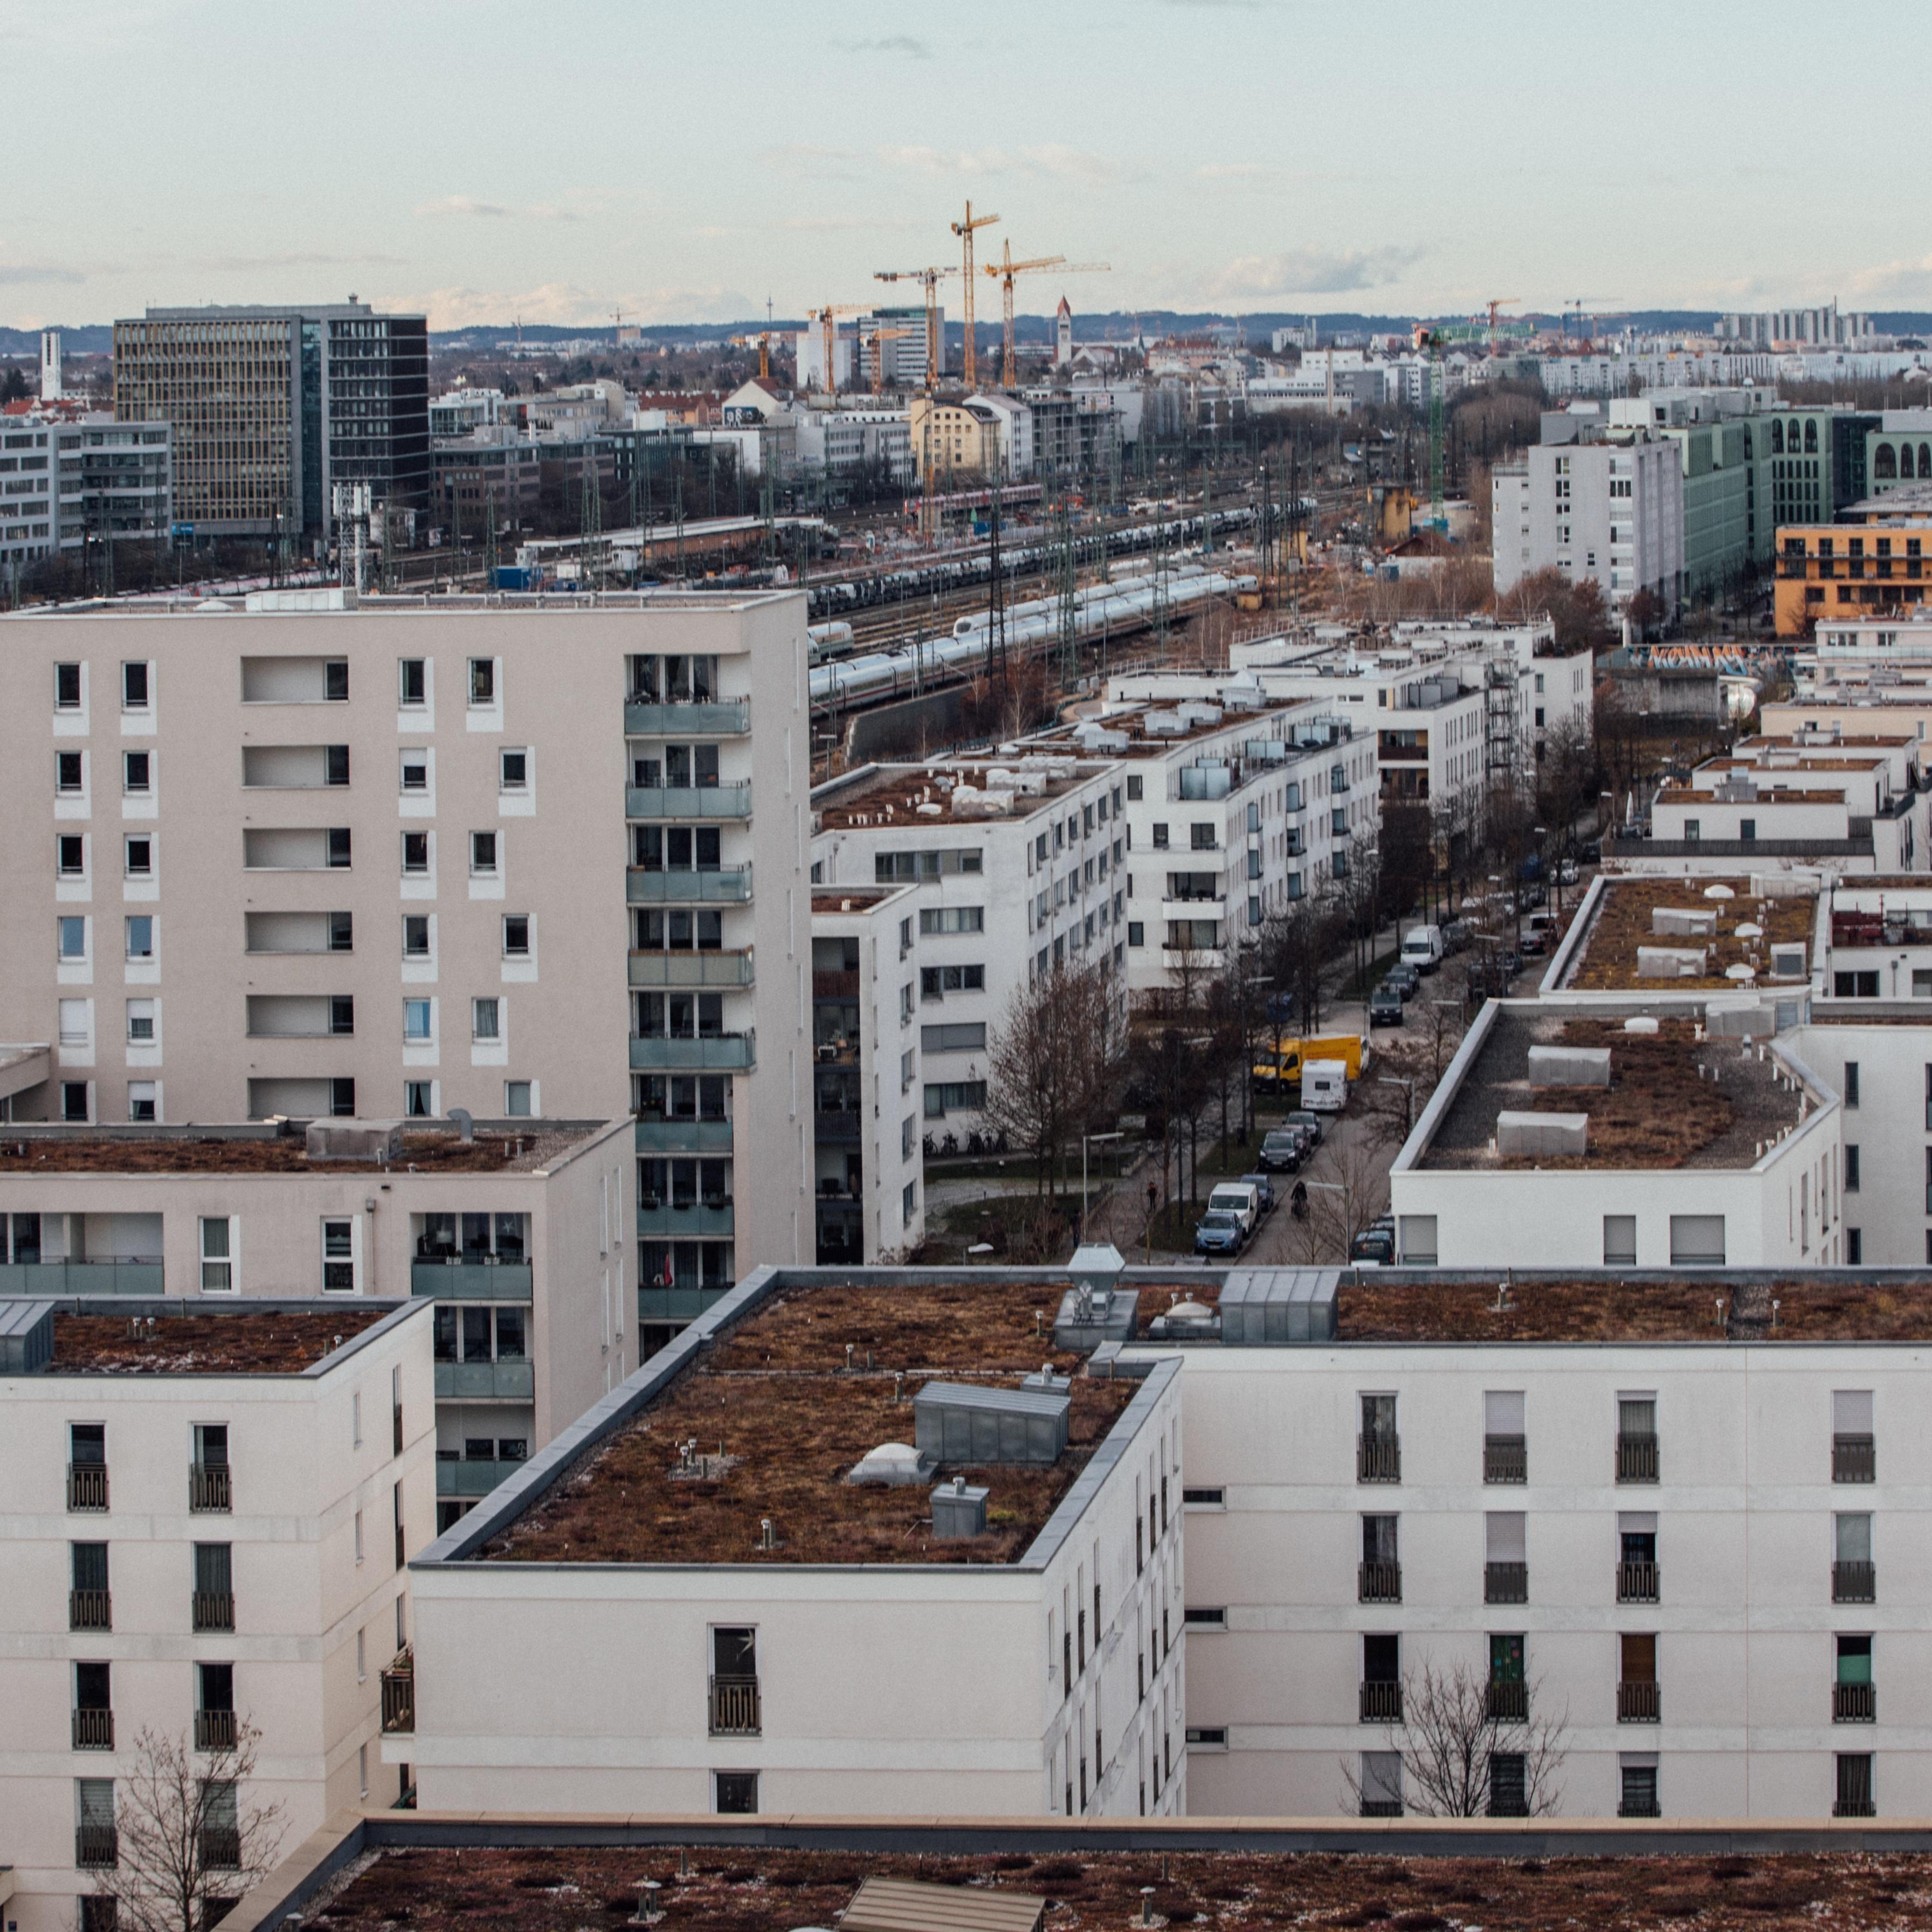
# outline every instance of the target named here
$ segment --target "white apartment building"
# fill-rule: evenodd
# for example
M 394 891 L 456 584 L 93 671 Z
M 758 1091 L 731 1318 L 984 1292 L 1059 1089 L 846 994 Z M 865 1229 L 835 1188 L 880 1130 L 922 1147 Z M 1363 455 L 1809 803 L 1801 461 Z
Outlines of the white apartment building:
M 629 1119 L 602 1124 L 534 1120 L 464 1139 L 453 1125 L 313 1122 L 305 1133 L 254 1126 L 218 1128 L 14 1126 L 0 1152 L 0 1294 L 178 1297 L 184 1309 L 218 1310 L 260 1298 L 354 1310 L 370 1298 L 434 1299 L 437 1520 L 442 1528 L 623 1378 L 640 1358 L 632 1255 L 642 1170 Z
M 902 487 L 913 481 L 914 467 L 908 412 L 905 408 L 846 406 L 833 409 L 807 409 L 797 412 L 794 425 L 795 460 L 802 468 L 820 470 L 830 476 L 848 476 L 872 470 Z
M 812 1078 L 814 1082 L 815 1252 L 818 1265 L 876 1264 L 899 1261 L 922 1243 L 925 1225 L 920 1068 L 926 1046 L 942 1057 L 962 1050 L 985 1054 L 986 1022 L 926 1019 L 944 1003 L 948 969 L 934 964 L 929 996 L 922 1006 L 918 953 L 922 895 L 916 884 L 815 889 L 812 894 Z M 963 990 L 964 970 L 956 964 L 950 972 L 955 993 Z
M 407 1766 L 383 1769 L 380 1746 L 384 1671 L 412 1636 L 407 1562 L 430 1541 L 434 1482 L 430 1308 L 427 1305 L 196 1304 L 134 1299 L 0 1299 L 0 1457 L 9 1474 L 0 1523 L 8 1550 L 8 1641 L 0 1669 L 8 1724 L 0 1752 L 0 1866 L 10 1867 L 5 1918 L 20 1932 L 71 1932 L 101 1870 L 116 1864 L 145 1730 L 174 1742 L 217 1776 L 242 1726 L 260 1734 L 254 1772 L 244 1788 L 211 1799 L 212 1832 L 262 1804 L 281 1804 L 284 1854 L 345 1808 L 392 1804 L 412 1782 Z M 208 1847 L 217 1888 L 234 1838 Z
M 0 412 L 0 573 L 10 572 L 24 562 L 94 544 L 130 541 L 163 545 L 170 541 L 172 512 L 172 428 L 165 422 L 120 422 L 111 413 L 56 401 L 11 405 Z
M 326 591 L 261 593 L 240 605 L 68 608 L 0 620 L 0 723 L 19 914 L 0 934 L 0 1038 L 50 1049 L 46 1078 L 10 1096 L 14 1118 L 92 1123 L 330 1116 L 611 1119 L 637 1113 L 639 1155 L 725 1159 L 730 1172 L 704 1214 L 670 1204 L 639 1223 L 645 1320 L 677 1320 L 674 1298 L 714 1296 L 759 1260 L 809 1249 L 813 1150 L 805 1072 L 806 656 L 802 596 L 371 599 Z
M 1030 751 L 1006 759 L 949 759 L 926 766 L 872 766 L 814 790 L 811 876 L 816 896 L 848 886 L 906 884 L 918 886 L 919 1067 L 924 1133 L 964 1150 L 978 1132 L 987 1078 L 986 1042 L 1019 991 L 1054 966 L 1093 964 L 1114 979 L 1121 1024 L 1126 1018 L 1126 836 L 1124 775 L 1115 764 Z
M 1178 1816 L 1187 1810 L 1179 1371 L 1171 1360 L 1117 1380 L 1079 1372 L 1103 1334 L 1131 1333 L 1130 1298 L 1114 1306 L 1105 1286 L 1082 1324 L 1068 1328 L 1069 1285 L 1033 1271 L 974 1270 L 971 1279 L 892 1270 L 763 1272 L 739 1286 L 515 1481 L 502 1487 L 412 1568 L 417 1682 L 413 1734 L 386 1738 L 385 1751 L 410 1762 L 425 1809 L 546 1814 L 835 1812 L 846 1815 Z
M 1190 1814 L 1314 1817 L 1415 1809 L 1401 1762 L 1424 1670 L 1468 1672 L 1502 1720 L 1543 1718 L 1558 1725 L 1556 1816 L 1766 1819 L 1922 1816 L 1932 1798 L 1924 1499 L 1914 1479 L 1932 1444 L 1922 1389 L 1928 1327 L 1920 1302 L 1878 1283 L 1792 1274 L 1410 1274 L 1365 1268 L 1354 1275 L 1260 1270 L 1225 1277 L 1204 1340 L 1180 1346 L 1186 1507 Z M 1486 1771 L 1491 1815 L 1523 1816 L 1524 1743 L 1504 1730 Z M 1157 1337 L 1128 1355 L 1171 1349 Z
M 1676 610 L 1684 590 L 1683 472 L 1677 446 L 1634 430 L 1613 433 L 1612 440 L 1532 446 L 1520 460 L 1497 466 L 1492 475 L 1492 569 L 1496 592 L 1502 596 L 1525 576 L 1553 568 L 1571 583 L 1594 580 L 1612 608 L 1622 609 L 1639 590 L 1648 590 L 1660 602 L 1666 616 Z

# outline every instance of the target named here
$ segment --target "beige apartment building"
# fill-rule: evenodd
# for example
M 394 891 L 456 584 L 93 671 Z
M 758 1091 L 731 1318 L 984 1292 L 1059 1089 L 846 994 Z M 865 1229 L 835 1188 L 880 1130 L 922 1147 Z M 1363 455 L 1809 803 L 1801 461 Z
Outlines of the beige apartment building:
M 13 1119 L 147 1124 L 330 1116 L 608 1120 L 635 1114 L 638 1157 L 663 1162 L 664 1192 L 637 1226 L 646 1319 L 685 1321 L 753 1265 L 809 1252 L 813 1149 L 803 1020 L 811 922 L 802 867 L 808 788 L 804 599 L 796 594 L 356 600 L 344 591 L 295 591 L 189 604 L 74 607 L 0 620 L 0 759 L 14 916 L 0 933 L 0 1105 Z

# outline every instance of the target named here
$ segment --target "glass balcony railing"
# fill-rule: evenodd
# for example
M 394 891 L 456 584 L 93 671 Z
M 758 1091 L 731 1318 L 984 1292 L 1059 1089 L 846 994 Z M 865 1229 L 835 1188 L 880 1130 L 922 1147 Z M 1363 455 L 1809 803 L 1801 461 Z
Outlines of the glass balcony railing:
M 0 1295 L 50 1296 L 77 1295 L 160 1296 L 164 1292 L 164 1268 L 160 1259 L 64 1259 L 0 1264 Z
M 435 1364 L 435 1394 L 437 1400 L 475 1400 L 526 1402 L 534 1401 L 534 1364 L 526 1360 Z
M 532 1267 L 530 1262 L 491 1262 L 418 1257 L 412 1260 L 411 1268 L 411 1294 L 468 1300 L 497 1300 L 529 1302 L 532 1298 Z
M 732 988 L 751 986 L 754 982 L 754 956 L 751 948 L 734 950 L 690 951 L 633 950 L 629 955 L 628 983 L 634 988 Z
M 734 1232 L 734 1210 L 732 1203 L 649 1205 L 647 1200 L 640 1200 L 638 1217 L 638 1231 L 640 1238 L 728 1238 Z
M 755 1034 L 750 1032 L 697 1039 L 634 1035 L 629 1042 L 629 1065 L 633 1070 L 650 1072 L 746 1071 L 755 1065 Z
M 520 1462 L 481 1459 L 436 1462 L 436 1493 L 440 1498 L 472 1498 L 483 1496 L 524 1466 Z
M 715 871 L 651 871 L 633 867 L 627 872 L 627 902 L 634 904 L 692 903 L 745 903 L 752 897 L 752 868 L 748 866 Z
M 734 1126 L 731 1120 L 668 1118 L 639 1118 L 634 1125 L 634 1145 L 638 1154 L 730 1154 L 734 1148 Z
M 626 815 L 631 820 L 743 820 L 752 815 L 752 785 L 750 781 L 736 781 L 701 787 L 629 786 L 626 789 Z
M 711 736 L 744 734 L 750 730 L 749 697 L 724 697 L 704 700 L 665 702 L 635 700 L 626 703 L 624 728 L 628 736 Z

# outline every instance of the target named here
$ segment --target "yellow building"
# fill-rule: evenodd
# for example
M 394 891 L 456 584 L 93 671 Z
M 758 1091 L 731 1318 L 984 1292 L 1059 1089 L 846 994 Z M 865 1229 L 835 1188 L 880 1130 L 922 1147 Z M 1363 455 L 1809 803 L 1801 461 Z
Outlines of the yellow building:
M 1780 526 L 1778 531 L 1774 602 L 1776 636 L 1781 639 L 1804 637 L 1820 619 L 1876 616 L 1921 604 L 1932 579 L 1932 513 L 1907 517 L 1874 515 L 1862 520 L 1823 525 Z
M 910 404 L 909 425 L 911 451 L 916 478 L 924 486 L 929 475 L 943 485 L 950 479 L 969 481 L 997 474 L 1000 468 L 1000 424 L 997 411 L 977 398 L 956 400 L 916 396 Z

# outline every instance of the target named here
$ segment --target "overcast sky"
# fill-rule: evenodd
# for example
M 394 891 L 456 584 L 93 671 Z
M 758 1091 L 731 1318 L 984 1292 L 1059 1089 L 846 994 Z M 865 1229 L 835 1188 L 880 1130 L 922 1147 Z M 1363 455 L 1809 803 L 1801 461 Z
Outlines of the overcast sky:
M 101 322 L 152 304 L 362 298 L 429 314 L 433 328 L 485 322 L 712 321 L 886 296 L 872 272 L 958 260 L 948 226 L 970 196 L 1016 253 L 1111 264 L 1108 274 L 1028 277 L 1021 308 L 1048 312 L 1064 288 L 1076 308 L 1454 312 L 1506 295 L 1534 306 L 1753 308 L 1830 299 L 1856 308 L 1932 307 L 1932 254 L 1918 217 L 1932 185 L 1923 75 L 1932 38 L 1922 2 L 1628 0 L 1614 8 L 1245 0 L 1104 0 L 1101 4 L 736 0 L 723 6 L 614 0 L 0 0 L 8 164 L 0 205 L 0 322 Z

